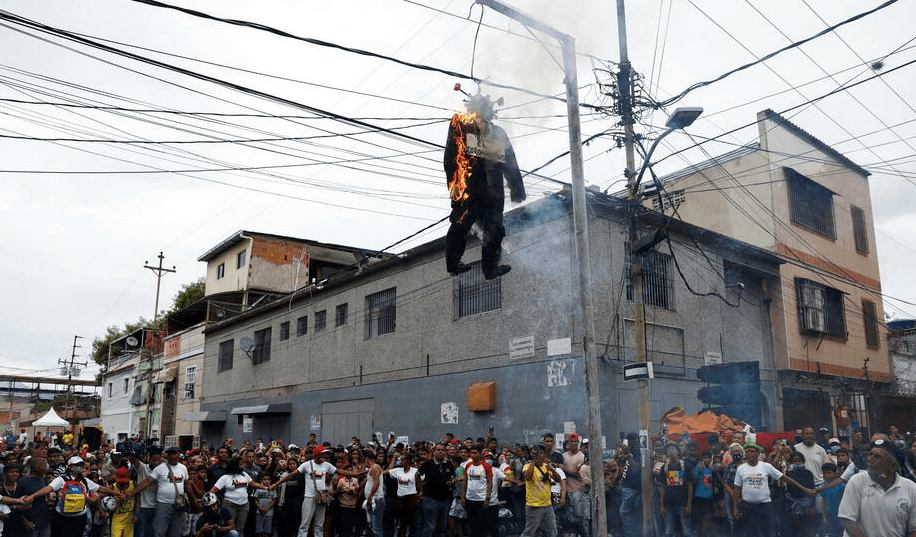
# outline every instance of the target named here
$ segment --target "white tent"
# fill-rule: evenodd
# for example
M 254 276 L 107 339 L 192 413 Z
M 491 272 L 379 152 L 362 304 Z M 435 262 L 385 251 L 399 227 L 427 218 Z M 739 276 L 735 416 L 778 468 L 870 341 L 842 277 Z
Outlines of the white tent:
M 32 423 L 33 426 L 40 427 L 67 427 L 71 424 L 66 420 L 62 419 L 55 411 L 52 407 L 45 415 Z

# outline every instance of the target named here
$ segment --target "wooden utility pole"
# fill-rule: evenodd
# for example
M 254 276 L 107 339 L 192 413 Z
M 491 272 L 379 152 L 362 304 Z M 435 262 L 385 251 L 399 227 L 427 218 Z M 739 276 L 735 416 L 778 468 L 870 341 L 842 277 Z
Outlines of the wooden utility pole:
M 144 267 L 153 271 L 157 276 L 157 284 L 153 323 L 158 319 L 158 308 L 161 283 L 161 279 L 164 273 L 176 273 L 176 268 L 174 265 L 171 269 L 163 268 L 163 261 L 164 257 L 163 252 L 160 252 L 158 256 L 159 262 L 158 267 L 150 266 L 146 260 Z

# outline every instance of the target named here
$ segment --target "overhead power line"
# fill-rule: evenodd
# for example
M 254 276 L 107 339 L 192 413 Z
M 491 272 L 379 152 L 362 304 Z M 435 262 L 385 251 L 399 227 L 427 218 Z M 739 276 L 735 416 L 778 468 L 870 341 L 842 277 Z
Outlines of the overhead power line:
M 318 39 L 300 36 L 269 26 L 254 22 L 220 17 L 196 10 L 168 4 L 154 0 L 132 0 L 136 2 L 156 7 L 175 10 L 192 16 L 241 27 L 245 27 L 304 42 L 314 45 L 384 60 L 415 69 L 441 73 L 450 76 L 476 82 L 477 84 L 517 91 L 539 97 L 565 103 L 566 99 L 559 97 L 540 93 L 520 87 L 498 83 L 470 75 L 423 64 L 410 62 L 389 56 L 357 48 L 341 45 Z M 595 106 L 580 102 L 580 107 L 589 108 L 599 108 Z
M 883 9 L 895 3 L 900 0 L 889 0 L 875 8 L 865 12 L 856 15 L 823 30 L 812 36 L 802 40 L 794 42 L 786 46 L 768 54 L 755 61 L 746 64 L 731 70 L 711 80 L 696 83 L 690 86 L 680 93 L 664 101 L 657 103 L 659 107 L 668 106 L 680 100 L 694 90 L 717 82 L 731 75 L 764 62 L 783 52 L 796 48 L 817 38 L 834 31 L 840 27 L 858 20 Z

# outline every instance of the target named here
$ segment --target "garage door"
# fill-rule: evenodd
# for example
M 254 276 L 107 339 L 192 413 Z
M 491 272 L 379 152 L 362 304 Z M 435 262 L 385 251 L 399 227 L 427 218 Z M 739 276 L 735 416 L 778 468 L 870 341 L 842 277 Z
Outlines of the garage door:
M 351 437 L 356 436 L 364 443 L 370 440 L 372 435 L 372 420 L 374 409 L 374 398 L 327 402 L 322 403 L 321 412 L 322 416 L 320 442 L 329 441 L 333 446 L 338 444 L 349 445 Z

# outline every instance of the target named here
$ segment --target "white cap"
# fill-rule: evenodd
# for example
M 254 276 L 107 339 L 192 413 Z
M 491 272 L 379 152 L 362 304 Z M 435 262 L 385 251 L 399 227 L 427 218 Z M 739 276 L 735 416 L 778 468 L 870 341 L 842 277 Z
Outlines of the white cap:
M 68 465 L 78 465 L 85 464 L 85 462 L 82 458 L 78 456 L 73 456 L 75 457 L 71 457 L 68 461 Z

